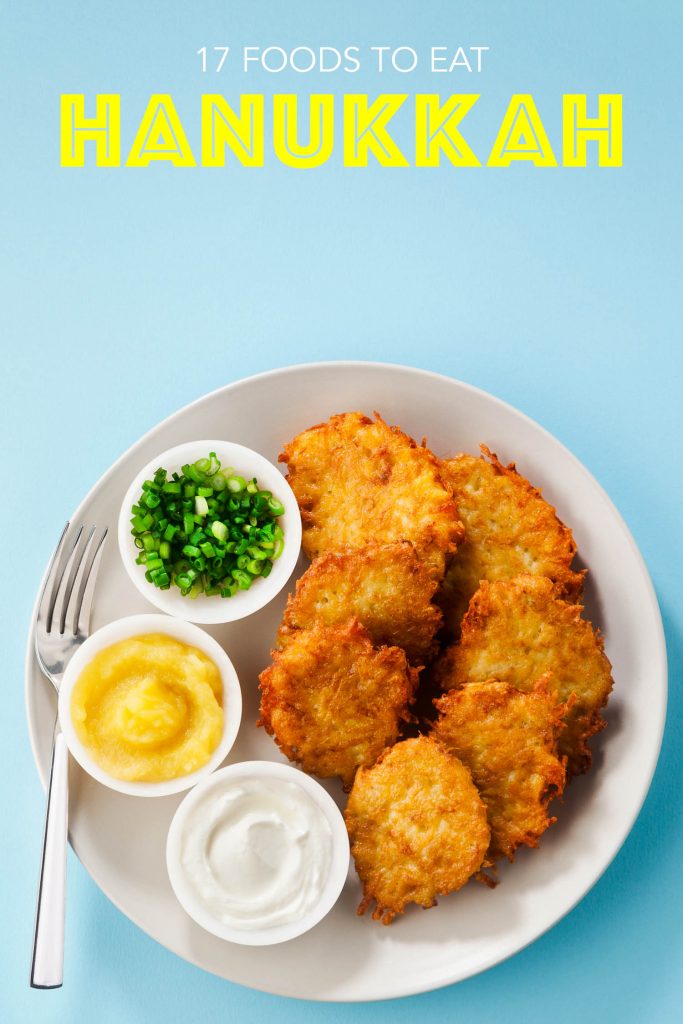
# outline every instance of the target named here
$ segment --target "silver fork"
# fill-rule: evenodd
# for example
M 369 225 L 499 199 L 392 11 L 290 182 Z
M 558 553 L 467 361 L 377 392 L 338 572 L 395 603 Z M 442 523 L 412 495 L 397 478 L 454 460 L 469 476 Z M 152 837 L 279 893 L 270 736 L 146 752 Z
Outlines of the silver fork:
M 93 593 L 107 528 L 99 530 L 94 526 L 87 530 L 82 526 L 67 540 L 70 525 L 67 521 L 48 569 L 38 610 L 35 629 L 35 650 L 39 665 L 58 693 L 64 671 L 70 659 L 88 635 Z M 63 973 L 67 838 L 68 830 L 68 752 L 57 718 L 55 722 L 41 867 L 36 913 L 30 983 L 33 988 L 56 988 L 62 985 Z

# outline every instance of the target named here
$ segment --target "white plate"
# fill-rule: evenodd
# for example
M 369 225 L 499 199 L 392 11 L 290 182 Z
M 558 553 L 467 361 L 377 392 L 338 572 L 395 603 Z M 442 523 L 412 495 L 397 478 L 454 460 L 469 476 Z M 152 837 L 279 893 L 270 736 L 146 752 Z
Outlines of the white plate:
M 631 828 L 647 792 L 659 752 L 666 707 L 666 656 L 660 615 L 648 574 L 633 540 L 609 498 L 575 457 L 536 423 L 503 402 L 460 382 L 411 368 L 369 363 L 322 363 L 274 371 L 233 384 L 200 399 L 157 426 L 118 460 L 88 495 L 72 519 L 115 525 L 121 500 L 132 477 L 158 451 L 197 437 L 221 437 L 250 446 L 274 461 L 283 444 L 301 430 L 339 411 L 376 409 L 416 438 L 426 437 L 437 454 L 476 450 L 482 441 L 536 483 L 574 531 L 584 564 L 588 566 L 587 614 L 606 634 L 606 650 L 614 666 L 615 689 L 607 713 L 609 727 L 594 741 L 595 769 L 572 784 L 556 825 L 544 836 L 539 851 L 522 851 L 515 864 L 502 868 L 502 882 L 495 892 L 473 883 L 427 912 L 414 908 L 388 928 L 354 914 L 361 892 L 353 870 L 336 908 L 311 932 L 282 946 L 251 948 L 227 944 L 194 925 L 175 900 L 164 867 L 166 832 L 180 796 L 143 801 L 110 791 L 72 765 L 71 840 L 76 853 L 99 886 L 120 909 L 157 941 L 192 963 L 229 980 L 272 993 L 321 1000 L 354 1001 L 398 996 L 429 990 L 470 976 L 512 955 L 547 930 L 575 905 L 609 865 Z M 273 603 L 245 621 L 208 629 L 223 643 L 241 679 L 244 701 L 242 728 L 228 761 L 281 757 L 271 739 L 257 727 L 257 675 L 265 665 L 286 596 L 284 591 Z M 109 542 L 105 552 L 94 611 L 94 627 L 120 616 L 151 610 L 125 574 L 115 543 Z M 41 778 L 46 779 L 55 697 L 35 665 L 31 632 L 26 667 L 27 709 L 32 743 Z M 326 787 L 340 800 L 338 786 Z

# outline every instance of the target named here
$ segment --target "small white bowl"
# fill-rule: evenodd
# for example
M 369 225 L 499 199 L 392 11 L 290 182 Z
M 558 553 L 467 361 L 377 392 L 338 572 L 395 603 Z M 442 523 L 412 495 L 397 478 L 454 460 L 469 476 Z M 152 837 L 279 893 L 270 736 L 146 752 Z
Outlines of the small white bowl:
M 85 641 L 68 664 L 60 687 L 58 705 L 59 722 L 70 752 L 83 769 L 95 779 L 111 789 L 130 795 L 146 797 L 165 796 L 189 789 L 216 769 L 225 759 L 234 743 L 239 730 L 242 712 L 242 696 L 238 677 L 230 659 L 220 645 L 202 629 L 190 623 L 158 614 L 142 614 L 119 619 L 100 628 Z M 105 772 L 92 757 L 77 735 L 71 716 L 71 697 L 74 686 L 87 664 L 102 650 L 122 640 L 149 633 L 161 633 L 199 649 L 213 661 L 219 670 L 223 687 L 223 704 L 224 714 L 223 735 L 216 749 L 206 764 L 192 773 L 177 778 L 156 782 L 119 780 Z
M 204 781 L 183 799 L 172 820 L 167 838 L 166 861 L 171 885 L 178 900 L 188 915 L 205 930 L 224 940 L 242 945 L 263 946 L 284 942 L 302 935 L 322 920 L 337 901 L 347 878 L 350 860 L 349 840 L 343 816 L 333 799 L 319 783 L 298 769 L 283 763 L 267 761 L 248 761 L 227 766 Z M 329 824 L 332 836 L 332 856 L 327 876 L 319 900 L 311 910 L 297 921 L 268 928 L 249 930 L 232 927 L 214 917 L 200 901 L 186 875 L 181 860 L 183 831 L 188 819 L 196 805 L 214 790 L 220 790 L 226 778 L 233 781 L 244 779 L 272 779 L 296 784 L 309 796 L 323 813 Z
M 155 457 L 140 471 L 132 482 L 123 500 L 118 523 L 118 543 L 124 566 L 130 578 L 142 596 L 168 614 L 196 623 L 217 624 L 239 620 L 259 610 L 272 600 L 286 584 L 296 564 L 300 551 L 302 531 L 301 519 L 296 499 L 283 474 L 262 455 L 244 446 L 220 440 L 199 440 L 176 446 Z M 201 595 L 195 598 L 184 597 L 174 585 L 168 590 L 161 590 L 146 580 L 144 567 L 135 563 L 139 553 L 131 531 L 131 507 L 138 502 L 144 480 L 151 479 L 160 466 L 170 473 L 181 470 L 182 466 L 208 456 L 211 451 L 215 452 L 222 467 L 232 467 L 236 473 L 248 479 L 256 477 L 260 487 L 271 491 L 284 505 L 285 511 L 279 521 L 284 533 L 284 549 L 268 577 L 256 579 L 248 591 L 239 590 L 230 598 Z

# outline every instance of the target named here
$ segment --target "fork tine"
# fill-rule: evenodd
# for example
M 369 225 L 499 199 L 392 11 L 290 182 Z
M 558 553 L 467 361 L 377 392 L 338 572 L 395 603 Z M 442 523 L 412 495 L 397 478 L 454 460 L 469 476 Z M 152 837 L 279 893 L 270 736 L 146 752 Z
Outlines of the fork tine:
M 39 610 L 43 610 L 43 606 L 48 592 L 51 593 L 50 586 L 52 574 L 60 554 L 65 537 L 69 528 L 70 523 L 68 520 L 63 529 L 56 547 L 54 551 L 45 576 L 40 601 L 38 606 Z
M 79 630 L 86 636 L 89 629 L 90 616 L 95 585 L 101 561 L 101 556 L 108 533 L 108 528 L 104 527 L 100 536 L 95 538 L 92 542 L 82 574 L 77 593 L 73 616 L 73 634 L 77 635 Z M 96 527 L 92 528 L 91 538 L 95 532 Z
M 59 616 L 59 634 L 64 634 L 68 610 L 76 579 L 86 556 L 95 531 L 94 525 L 90 530 L 83 545 L 84 533 L 83 527 L 71 564 L 66 584 L 61 594 L 61 608 Z
M 80 535 L 79 530 L 74 541 L 70 548 L 65 544 L 70 525 L 68 520 L 64 527 L 46 573 L 40 600 L 38 607 L 37 618 L 42 622 L 42 626 L 49 632 L 55 602 L 60 583 L 69 560 Z
M 67 540 L 59 561 L 55 575 L 49 600 L 47 617 L 45 627 L 48 634 L 59 624 L 60 595 L 63 595 L 65 583 L 67 582 L 73 562 L 78 559 L 78 550 L 84 527 L 80 524 L 73 539 Z
M 66 542 L 60 556 L 55 573 L 49 597 L 45 626 L 48 633 L 51 631 L 53 617 L 57 599 L 63 580 L 64 576 L 73 556 L 81 536 L 83 527 L 81 525 L 76 532 L 75 536 L 72 541 Z

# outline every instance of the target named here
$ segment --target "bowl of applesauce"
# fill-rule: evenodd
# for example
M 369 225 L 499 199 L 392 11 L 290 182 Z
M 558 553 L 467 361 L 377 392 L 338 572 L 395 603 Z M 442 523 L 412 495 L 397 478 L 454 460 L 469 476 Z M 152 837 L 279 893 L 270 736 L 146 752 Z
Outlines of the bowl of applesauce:
M 194 624 L 151 613 L 119 619 L 97 630 L 79 649 L 67 667 L 59 693 L 59 719 L 69 750 L 81 767 L 101 783 L 117 791 L 136 796 L 164 796 L 186 790 L 215 770 L 226 758 L 235 741 L 241 721 L 242 701 L 239 679 L 229 657 L 215 639 Z

